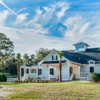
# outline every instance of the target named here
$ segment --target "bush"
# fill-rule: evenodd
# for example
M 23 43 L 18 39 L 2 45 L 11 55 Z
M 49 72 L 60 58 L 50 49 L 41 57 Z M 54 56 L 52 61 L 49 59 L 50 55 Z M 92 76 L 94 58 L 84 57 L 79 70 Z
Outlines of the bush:
M 7 80 L 7 79 L 6 75 L 2 75 L 3 79 L 3 82 L 6 82 Z
M 16 83 L 20 83 L 20 81 L 19 80 L 15 80 Z
M 7 80 L 7 79 L 6 75 L 0 74 L 0 82 L 6 82 Z
M 99 82 L 100 80 L 100 73 L 92 73 L 91 78 L 93 82 Z
M 0 82 L 3 82 L 3 77 L 4 76 L 0 75 Z

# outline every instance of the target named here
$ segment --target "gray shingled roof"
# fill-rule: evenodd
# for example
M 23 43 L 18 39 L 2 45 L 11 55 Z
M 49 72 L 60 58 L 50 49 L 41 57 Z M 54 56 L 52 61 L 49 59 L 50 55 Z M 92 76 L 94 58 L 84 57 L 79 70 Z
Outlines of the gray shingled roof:
M 82 64 L 89 64 L 87 63 L 91 60 L 93 60 L 97 63 L 95 64 L 99 64 L 100 62 L 100 49 L 98 48 L 92 48 L 88 49 L 86 51 L 82 52 L 76 52 L 73 50 L 66 51 L 62 51 L 64 55 L 64 57 L 71 61 Z

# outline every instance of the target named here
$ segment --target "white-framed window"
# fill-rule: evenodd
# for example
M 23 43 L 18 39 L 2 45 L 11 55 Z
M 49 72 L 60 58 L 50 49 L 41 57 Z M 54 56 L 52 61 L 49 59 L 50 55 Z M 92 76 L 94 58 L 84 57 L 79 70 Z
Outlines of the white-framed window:
M 50 68 L 50 75 L 54 75 L 54 68 Z
M 42 69 L 38 69 L 38 75 L 42 75 Z
M 89 60 L 89 64 L 94 64 L 95 62 L 91 60 L 90 62 Z
M 78 49 L 78 45 L 76 48 L 77 52 L 79 48 Z
M 31 73 L 36 73 L 36 69 L 31 69 Z
M 90 73 L 93 73 L 94 71 L 94 67 L 90 67 Z

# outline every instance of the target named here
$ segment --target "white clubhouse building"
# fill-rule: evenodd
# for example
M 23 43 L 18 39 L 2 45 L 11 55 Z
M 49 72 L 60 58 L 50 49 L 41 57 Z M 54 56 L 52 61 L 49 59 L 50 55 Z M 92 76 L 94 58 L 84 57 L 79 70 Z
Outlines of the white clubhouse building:
M 75 50 L 62 51 L 64 55 L 63 54 L 62 65 L 62 79 L 63 81 L 76 80 L 89 80 L 91 76 L 91 73 L 95 72 L 100 73 L 100 48 L 87 48 L 90 46 L 86 43 L 81 42 L 74 44 L 75 48 Z M 37 79 L 38 77 L 42 79 L 40 80 L 58 80 L 59 78 L 59 58 L 57 54 L 57 51 L 54 50 L 43 59 L 37 64 L 39 65 L 33 66 L 28 66 L 24 65 L 20 67 L 20 80 Z

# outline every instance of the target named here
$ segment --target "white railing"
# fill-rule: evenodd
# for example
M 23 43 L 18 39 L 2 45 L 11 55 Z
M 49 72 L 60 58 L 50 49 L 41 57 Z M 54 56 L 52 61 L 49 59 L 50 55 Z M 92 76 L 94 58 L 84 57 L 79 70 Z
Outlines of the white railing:
M 85 77 L 89 76 L 89 73 L 85 72 L 80 72 L 80 77 Z

